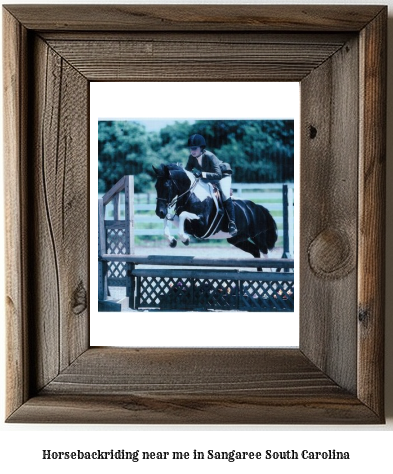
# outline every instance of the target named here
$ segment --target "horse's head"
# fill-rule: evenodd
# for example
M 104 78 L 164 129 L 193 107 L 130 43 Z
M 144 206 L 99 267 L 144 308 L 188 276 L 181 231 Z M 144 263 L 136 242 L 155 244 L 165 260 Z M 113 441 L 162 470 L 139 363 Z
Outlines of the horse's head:
M 168 207 L 172 200 L 175 196 L 173 192 L 173 184 L 168 169 L 165 165 L 161 165 L 157 168 L 153 166 L 153 169 L 157 176 L 157 180 L 155 186 L 157 193 L 156 215 L 161 219 L 164 219 L 168 213 Z
M 184 176 L 188 179 L 187 176 L 182 168 L 176 165 L 167 165 L 161 164 L 158 168 L 153 166 L 153 169 L 156 174 L 157 178 L 155 187 L 157 192 L 157 197 L 156 214 L 160 219 L 164 219 L 168 213 L 168 209 L 174 198 L 180 194 L 181 194 L 183 186 Z

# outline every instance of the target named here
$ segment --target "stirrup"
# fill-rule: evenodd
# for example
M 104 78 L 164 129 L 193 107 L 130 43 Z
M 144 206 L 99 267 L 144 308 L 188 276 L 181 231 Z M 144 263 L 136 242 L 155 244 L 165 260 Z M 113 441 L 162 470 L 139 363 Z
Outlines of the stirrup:
M 232 235 L 230 236 L 235 236 L 238 232 L 236 225 L 234 221 L 229 221 L 228 232 Z

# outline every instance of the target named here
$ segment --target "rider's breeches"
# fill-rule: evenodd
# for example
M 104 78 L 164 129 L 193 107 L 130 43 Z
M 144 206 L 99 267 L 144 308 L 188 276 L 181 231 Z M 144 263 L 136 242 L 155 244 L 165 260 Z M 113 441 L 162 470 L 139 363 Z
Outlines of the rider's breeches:
M 223 201 L 225 201 L 231 197 L 230 191 L 231 189 L 231 184 L 232 178 L 231 180 L 231 175 L 227 175 L 223 177 L 219 182 L 221 189 L 222 193 Z

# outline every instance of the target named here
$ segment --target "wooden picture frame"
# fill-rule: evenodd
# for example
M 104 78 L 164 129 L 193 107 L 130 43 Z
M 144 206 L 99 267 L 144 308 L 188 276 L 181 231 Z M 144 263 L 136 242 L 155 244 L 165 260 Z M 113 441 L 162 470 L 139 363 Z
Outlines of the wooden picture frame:
M 10 5 L 3 8 L 5 96 L 4 106 L 5 136 L 7 312 L 7 421 L 17 423 L 116 423 L 192 424 L 341 423 L 384 423 L 383 375 L 384 335 L 384 242 L 386 55 L 387 6 L 297 6 L 151 5 L 147 6 L 123 5 Z M 138 349 L 89 347 L 89 293 L 89 81 L 213 81 L 299 81 L 301 85 L 301 135 L 300 336 L 300 349 Z

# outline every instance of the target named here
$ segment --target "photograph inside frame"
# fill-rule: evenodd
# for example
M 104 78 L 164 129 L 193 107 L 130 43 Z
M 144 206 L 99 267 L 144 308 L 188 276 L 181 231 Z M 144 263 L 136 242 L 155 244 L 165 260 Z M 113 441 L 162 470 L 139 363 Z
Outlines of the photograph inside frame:
M 126 120 L 99 120 L 98 125 L 98 147 L 99 238 L 101 255 L 99 311 L 223 311 L 292 312 L 294 308 L 294 275 L 293 270 L 294 234 L 294 120 L 248 120 L 132 119 Z
M 124 347 L 299 347 L 298 269 L 297 265 L 299 226 L 299 83 L 166 83 L 90 83 L 91 201 L 90 226 L 91 232 L 90 261 L 91 277 L 91 298 L 90 339 L 92 345 Z M 98 228 L 98 260 L 96 249 Z

